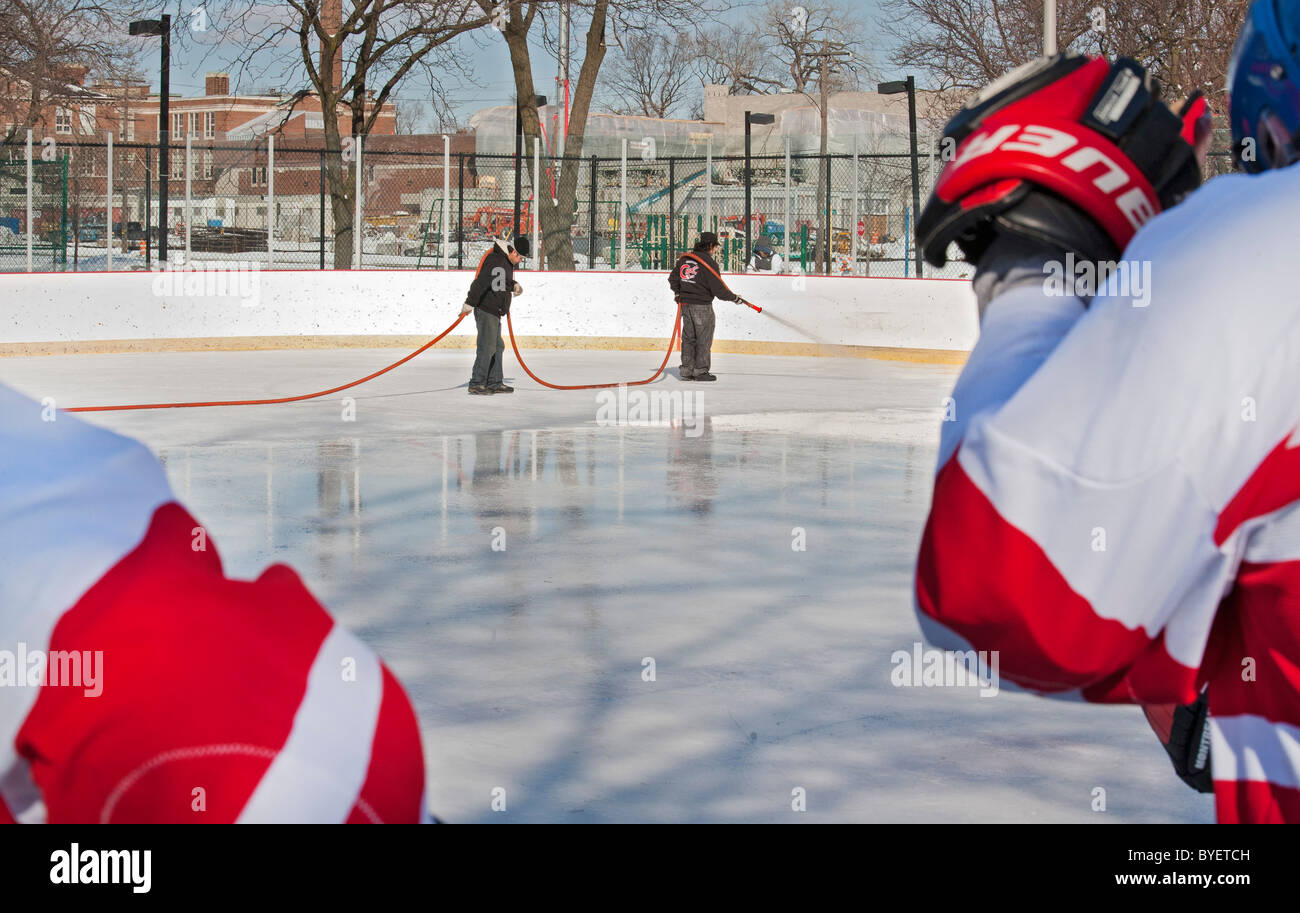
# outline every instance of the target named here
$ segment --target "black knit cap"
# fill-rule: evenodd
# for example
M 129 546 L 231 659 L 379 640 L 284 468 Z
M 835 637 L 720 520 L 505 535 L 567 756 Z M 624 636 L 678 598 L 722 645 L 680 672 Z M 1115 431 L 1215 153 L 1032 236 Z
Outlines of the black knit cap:
M 531 246 L 527 235 L 519 235 L 509 242 L 509 246 L 521 256 L 527 258 L 530 254 Z

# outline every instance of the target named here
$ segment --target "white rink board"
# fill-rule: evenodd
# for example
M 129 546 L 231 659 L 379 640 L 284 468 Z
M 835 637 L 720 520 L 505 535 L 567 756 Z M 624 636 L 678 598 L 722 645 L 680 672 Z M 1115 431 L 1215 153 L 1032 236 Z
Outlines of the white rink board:
M 472 277 L 471 271 L 251 271 L 224 275 L 175 273 L 0 274 L 0 299 L 5 302 L 0 344 L 88 341 L 252 337 L 435 335 L 456 317 Z M 969 282 L 950 280 L 726 275 L 726 281 L 737 292 L 798 329 L 731 303 L 718 302 L 718 340 L 958 350 L 972 349 L 979 329 Z M 519 336 L 590 337 L 667 337 L 674 306 L 664 273 L 522 273 L 516 274 L 525 291 L 511 309 Z M 186 293 L 180 281 L 200 276 L 213 281 L 202 294 Z M 457 329 L 457 335 L 474 332 L 469 321 Z

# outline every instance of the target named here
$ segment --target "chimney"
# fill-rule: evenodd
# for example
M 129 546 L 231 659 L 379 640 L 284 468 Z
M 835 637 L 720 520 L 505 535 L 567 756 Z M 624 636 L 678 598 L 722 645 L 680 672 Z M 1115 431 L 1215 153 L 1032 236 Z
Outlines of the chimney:
M 728 101 L 731 91 L 730 86 L 716 85 L 707 85 L 703 87 L 704 97 L 703 113 L 705 122 L 716 122 L 723 123 L 727 121 Z
M 331 37 L 341 30 L 342 12 L 342 0 L 323 0 L 320 15 L 322 30 Z M 342 83 L 342 48 L 340 47 L 335 53 L 332 61 L 327 60 L 323 47 L 321 53 L 319 67 L 322 76 L 328 66 L 332 73 L 332 85 L 336 90 Z
M 229 73 L 207 73 L 205 79 L 205 95 L 210 96 L 226 96 L 230 94 L 229 89 Z

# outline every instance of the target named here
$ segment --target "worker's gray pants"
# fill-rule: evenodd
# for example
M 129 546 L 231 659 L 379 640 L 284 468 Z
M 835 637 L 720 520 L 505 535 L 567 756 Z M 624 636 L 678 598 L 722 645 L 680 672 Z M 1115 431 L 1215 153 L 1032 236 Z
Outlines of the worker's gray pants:
M 504 345 L 501 333 L 501 318 L 481 308 L 474 308 L 474 314 L 478 332 L 476 358 L 472 371 L 470 382 L 471 386 L 499 386 L 503 384 L 503 363 Z
M 681 347 L 681 367 L 680 374 L 683 379 L 690 379 L 696 375 L 709 373 L 711 362 L 711 349 L 715 328 L 715 315 L 712 305 L 694 305 L 686 304 L 682 306 Z

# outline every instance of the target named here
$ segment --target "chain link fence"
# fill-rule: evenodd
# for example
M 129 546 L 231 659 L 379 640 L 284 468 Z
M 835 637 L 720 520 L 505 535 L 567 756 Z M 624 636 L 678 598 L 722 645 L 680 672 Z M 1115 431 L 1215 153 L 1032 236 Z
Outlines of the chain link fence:
M 915 196 L 907 137 L 860 138 L 858 153 L 656 156 L 653 144 L 628 143 L 625 156 L 554 156 L 520 141 L 521 155 L 477 152 L 474 134 L 344 137 L 337 151 L 285 136 L 238 143 L 195 137 L 169 144 L 166 237 L 162 233 L 158 145 L 147 142 L 65 142 L 39 137 L 33 142 L 33 270 L 156 269 L 165 245 L 169 264 L 257 263 L 263 269 L 473 269 L 494 239 L 522 232 L 536 240 L 531 267 L 555 270 L 665 270 L 707 230 L 720 236 L 720 264 L 730 273 L 752 268 L 808 275 L 966 278 L 971 266 L 957 259 L 940 271 L 920 262 L 914 243 L 915 197 L 924 203 L 943 165 L 928 137 L 917 155 Z M 0 271 L 27 270 L 27 164 L 24 146 L 7 146 L 0 154 Z M 1218 136 L 1206 172 L 1223 173 L 1232 167 L 1225 140 Z M 755 257 L 756 246 L 774 255 Z

